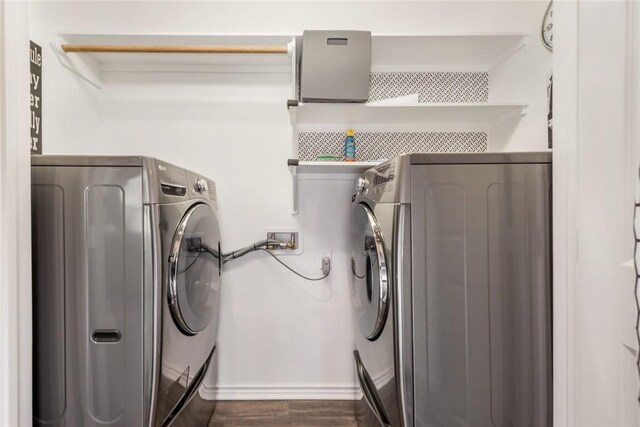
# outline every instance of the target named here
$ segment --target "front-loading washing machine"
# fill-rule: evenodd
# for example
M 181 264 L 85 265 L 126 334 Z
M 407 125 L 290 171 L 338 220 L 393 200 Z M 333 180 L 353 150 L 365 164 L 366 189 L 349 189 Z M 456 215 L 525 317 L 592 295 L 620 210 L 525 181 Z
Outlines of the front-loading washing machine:
M 33 156 L 32 161 L 32 208 L 34 332 L 34 424 L 56 426 L 125 426 L 206 425 L 214 409 L 213 388 L 215 381 L 216 344 L 221 281 L 220 236 L 214 181 L 157 159 L 142 157 Z
M 469 426 L 480 427 L 500 425 L 550 427 L 552 412 L 551 347 L 551 274 L 550 235 L 551 153 L 533 153 L 408 154 L 383 163 L 365 172 L 359 179 L 353 199 L 351 266 L 355 334 L 354 363 L 362 397 L 355 407 L 360 427 L 387 426 L 402 427 Z

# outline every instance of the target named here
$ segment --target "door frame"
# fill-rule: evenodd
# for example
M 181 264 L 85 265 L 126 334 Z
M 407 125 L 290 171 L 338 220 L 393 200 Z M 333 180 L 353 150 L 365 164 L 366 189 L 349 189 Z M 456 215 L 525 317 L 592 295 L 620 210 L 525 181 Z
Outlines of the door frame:
M 581 349 L 577 347 L 578 321 L 577 294 L 580 290 L 579 274 L 580 270 L 578 254 L 579 192 L 580 187 L 578 169 L 580 130 L 579 114 L 581 105 L 579 81 L 580 71 L 579 50 L 581 33 L 591 29 L 580 27 L 580 0 L 562 0 L 554 2 L 554 51 L 562 53 L 553 55 L 554 90 L 553 103 L 553 261 L 553 302 L 554 426 L 576 426 L 579 418 L 577 379 L 577 364 Z M 638 166 L 640 162 L 640 126 L 635 123 L 640 107 L 640 43 L 637 39 L 640 32 L 640 7 L 632 0 L 625 0 L 627 11 L 627 21 L 622 24 L 627 26 L 626 42 L 627 47 L 625 91 L 627 95 L 625 131 L 628 144 L 628 164 L 624 165 L 629 171 L 629 187 L 625 190 L 630 194 L 635 190 L 636 202 L 640 196 L 638 181 Z
M 578 1 L 560 1 L 554 3 L 554 33 L 553 78 L 554 82 L 553 111 L 553 211 L 552 215 L 553 227 L 553 399 L 554 426 L 575 426 L 575 298 L 577 266 L 577 201 L 578 114 Z
M 29 75 L 29 35 L 28 2 L 0 0 L 0 256 L 2 260 L 0 269 L 0 425 L 32 426 L 32 353 L 31 262 L 30 182 Z

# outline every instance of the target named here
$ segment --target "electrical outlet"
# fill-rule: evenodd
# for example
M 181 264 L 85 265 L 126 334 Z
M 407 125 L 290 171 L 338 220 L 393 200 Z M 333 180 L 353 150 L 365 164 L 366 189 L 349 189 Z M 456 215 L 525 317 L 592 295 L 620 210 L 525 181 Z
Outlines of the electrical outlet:
M 324 256 L 322 259 L 322 272 L 325 276 L 329 274 L 331 270 L 331 257 L 329 256 Z
M 321 267 L 322 273 L 323 275 L 327 275 L 331 272 L 332 268 L 332 251 L 330 250 L 324 250 L 320 252 L 321 258 Z

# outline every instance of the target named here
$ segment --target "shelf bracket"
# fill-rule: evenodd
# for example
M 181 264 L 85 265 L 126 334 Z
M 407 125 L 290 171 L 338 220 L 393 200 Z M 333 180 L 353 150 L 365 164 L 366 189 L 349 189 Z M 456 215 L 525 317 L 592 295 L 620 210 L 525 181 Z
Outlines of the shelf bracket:
M 101 89 L 102 85 L 97 65 L 93 59 L 86 56 L 82 58 L 76 55 L 76 56 L 67 54 L 62 47 L 65 42 L 61 37 L 51 42 L 51 45 L 59 61 L 64 68 L 66 68 L 96 88 Z
M 291 173 L 292 177 L 292 215 L 297 215 L 299 212 L 299 186 L 298 171 L 299 159 L 288 159 L 287 164 Z
M 288 99 L 287 102 L 287 109 L 289 114 L 290 122 L 293 131 L 292 135 L 294 147 L 296 143 L 296 115 L 297 111 L 298 101 L 294 99 Z M 296 157 L 297 155 L 294 151 L 292 156 Z
M 299 163 L 298 156 L 297 136 L 296 113 L 298 102 L 297 54 L 296 37 L 293 37 L 287 45 L 289 55 L 291 58 L 291 97 L 287 102 L 287 107 L 290 117 L 292 129 L 291 144 L 292 142 L 292 154 L 293 158 L 287 160 L 287 164 L 290 170 L 292 177 L 292 215 L 297 215 L 299 212 L 299 190 L 298 167 Z
M 499 117 L 492 122 L 491 125 L 494 126 L 498 125 L 511 120 L 519 118 L 527 114 L 528 105 L 523 105 L 518 109 L 510 112 Z
M 491 72 L 499 65 L 506 61 L 510 57 L 524 47 L 529 43 L 529 36 L 522 36 L 519 40 L 506 50 L 499 55 L 488 67 L 487 71 Z

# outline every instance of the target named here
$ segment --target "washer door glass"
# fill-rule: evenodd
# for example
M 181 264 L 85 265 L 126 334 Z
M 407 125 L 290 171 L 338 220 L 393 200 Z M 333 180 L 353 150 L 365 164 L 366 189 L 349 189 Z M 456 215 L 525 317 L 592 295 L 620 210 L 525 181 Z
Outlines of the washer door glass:
M 169 278 L 169 305 L 174 319 L 182 331 L 187 334 L 193 335 L 205 329 L 217 314 L 218 303 L 220 291 L 220 276 L 221 260 L 219 255 L 220 251 L 220 234 L 216 217 L 212 209 L 207 204 L 197 204 L 186 213 L 178 225 L 171 247 Z
M 352 223 L 354 234 L 352 238 L 351 261 L 353 277 L 352 299 L 360 331 L 368 340 L 374 340 L 381 334 L 387 316 L 389 299 L 389 281 L 382 232 L 379 224 L 370 208 L 362 203 L 355 207 L 354 218 Z

